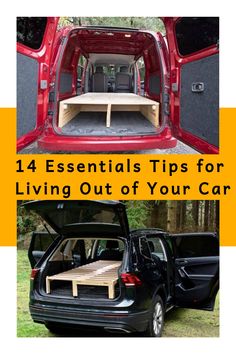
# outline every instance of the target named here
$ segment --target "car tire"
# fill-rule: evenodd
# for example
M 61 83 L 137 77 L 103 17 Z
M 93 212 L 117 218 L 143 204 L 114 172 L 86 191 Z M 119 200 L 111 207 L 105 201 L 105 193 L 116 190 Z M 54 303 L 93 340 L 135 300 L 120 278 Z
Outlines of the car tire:
M 160 296 L 157 296 L 154 301 L 151 310 L 149 322 L 147 328 L 145 332 L 145 335 L 151 337 L 161 337 L 164 324 L 164 314 L 165 314 L 163 302 Z
M 49 322 L 45 323 L 45 326 L 52 334 L 59 335 L 63 333 L 63 328 L 59 325 L 56 324 L 52 322 Z

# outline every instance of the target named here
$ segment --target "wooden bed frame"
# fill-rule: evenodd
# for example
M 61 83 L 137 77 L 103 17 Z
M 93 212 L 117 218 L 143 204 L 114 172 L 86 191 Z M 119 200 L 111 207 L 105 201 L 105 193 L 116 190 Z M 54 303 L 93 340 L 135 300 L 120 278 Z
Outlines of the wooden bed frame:
M 159 103 L 150 99 L 131 93 L 87 93 L 67 99 L 60 102 L 59 111 L 59 117 L 58 126 L 62 127 L 75 117 L 78 113 L 83 112 L 106 112 L 106 126 L 108 129 L 111 125 L 111 111 L 126 111 L 141 112 L 156 128 L 159 124 Z
M 62 281 L 72 281 L 72 293 L 74 297 L 78 297 L 78 285 L 83 285 L 108 286 L 108 299 L 114 299 L 115 295 L 115 285 L 118 280 L 118 269 L 122 263 L 119 261 L 97 261 L 95 262 L 54 275 L 46 277 L 46 293 L 50 294 L 51 290 L 50 285 L 51 281 L 55 280 Z

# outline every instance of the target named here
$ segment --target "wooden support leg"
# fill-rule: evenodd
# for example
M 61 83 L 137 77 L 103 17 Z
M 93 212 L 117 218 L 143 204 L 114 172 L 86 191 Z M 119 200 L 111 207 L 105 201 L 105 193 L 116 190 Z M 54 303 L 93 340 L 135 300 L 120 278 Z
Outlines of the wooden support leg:
M 78 296 L 78 292 L 77 283 L 76 281 L 72 281 L 72 291 L 73 297 L 77 297 Z
M 108 288 L 108 298 L 110 299 L 114 299 L 115 296 L 114 287 L 113 283 L 109 285 Z
M 74 118 L 80 111 L 81 106 L 79 105 L 73 105 L 63 104 L 63 102 L 60 103 L 59 113 L 59 117 L 58 126 L 61 128 Z
M 142 105 L 144 106 L 140 106 L 140 112 L 151 122 L 154 127 L 158 127 L 159 123 L 159 106 L 158 104 L 156 105 L 148 106 Z
M 107 108 L 106 123 L 106 127 L 109 128 L 111 123 L 111 104 L 108 104 Z
M 50 294 L 51 290 L 50 289 L 50 281 L 49 277 L 46 277 L 46 293 L 49 294 Z

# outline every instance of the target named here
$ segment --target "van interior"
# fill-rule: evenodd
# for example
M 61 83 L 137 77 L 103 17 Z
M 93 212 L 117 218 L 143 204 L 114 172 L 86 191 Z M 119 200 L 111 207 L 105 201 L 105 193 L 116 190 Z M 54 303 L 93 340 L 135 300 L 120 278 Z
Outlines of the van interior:
M 161 112 L 163 89 L 163 62 L 160 58 L 157 40 L 155 33 L 134 29 L 87 27 L 73 29 L 64 44 L 62 54 L 58 51 L 58 60 L 56 60 L 55 77 L 56 86 L 54 102 L 58 102 L 54 107 L 54 128 L 58 134 L 74 136 L 116 136 L 156 134 L 163 122 L 162 116 L 159 112 L 159 122 L 158 126 L 148 119 L 141 109 L 139 104 L 131 106 L 129 102 L 132 95 L 148 98 L 160 104 L 160 112 Z M 59 116 L 60 104 L 70 98 L 90 93 L 92 103 L 86 107 L 82 106 L 77 110 L 73 105 L 70 116 L 66 118 L 64 124 L 59 124 Z M 106 120 L 107 108 L 99 109 L 96 105 L 96 98 L 98 94 L 106 100 L 108 96 L 120 95 L 122 104 L 118 106 L 111 106 L 111 123 L 109 127 L 106 126 Z

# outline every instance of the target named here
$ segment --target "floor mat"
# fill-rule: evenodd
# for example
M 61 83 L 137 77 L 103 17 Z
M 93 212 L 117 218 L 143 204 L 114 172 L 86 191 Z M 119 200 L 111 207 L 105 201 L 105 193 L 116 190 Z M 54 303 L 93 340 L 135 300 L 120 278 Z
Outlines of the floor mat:
M 106 112 L 82 112 L 74 118 L 63 127 L 61 128 L 63 135 L 80 135 L 84 136 L 88 135 L 117 136 L 152 134 L 156 133 L 156 128 L 139 112 L 112 112 L 111 119 L 111 124 L 110 129 L 106 127 Z

